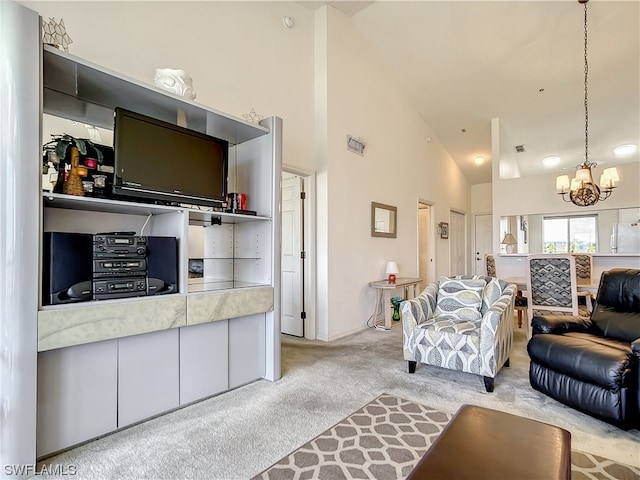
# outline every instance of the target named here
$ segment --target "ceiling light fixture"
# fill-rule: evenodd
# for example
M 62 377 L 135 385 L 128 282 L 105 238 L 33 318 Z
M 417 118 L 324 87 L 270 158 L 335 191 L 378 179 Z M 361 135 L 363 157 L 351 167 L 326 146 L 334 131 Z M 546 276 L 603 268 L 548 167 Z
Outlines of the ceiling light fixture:
M 560 161 L 561 161 L 560 157 L 556 156 L 548 156 L 543 159 L 542 162 L 545 167 L 553 167 L 559 165 Z
M 638 152 L 638 146 L 634 144 L 628 144 L 622 145 L 614 148 L 613 152 L 615 156 L 620 157 L 628 157 Z
M 578 206 L 590 206 L 606 199 L 610 196 L 619 179 L 616 167 L 605 169 L 600 178 L 600 187 L 593 182 L 592 169 L 598 165 L 589 160 L 588 139 L 588 77 L 587 36 L 587 6 L 588 0 L 578 0 L 579 3 L 584 5 L 584 99 L 585 121 L 585 154 L 583 163 L 576 167 L 576 176 L 570 180 L 568 175 L 561 175 L 556 178 L 556 188 L 558 193 L 564 201 L 573 203 Z
M 481 165 L 483 164 L 485 160 L 484 157 L 480 156 L 476 156 L 474 159 L 474 163 L 477 165 Z

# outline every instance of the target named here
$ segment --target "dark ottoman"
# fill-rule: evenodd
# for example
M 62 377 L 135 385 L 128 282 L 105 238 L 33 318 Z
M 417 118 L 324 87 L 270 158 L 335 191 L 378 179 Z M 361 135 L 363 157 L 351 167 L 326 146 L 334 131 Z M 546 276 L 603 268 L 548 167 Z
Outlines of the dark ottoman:
M 561 428 L 515 415 L 471 405 L 463 405 L 409 475 L 407 480 L 430 479 L 481 479 L 494 480 L 501 479 L 536 480 L 571 479 L 571 463 L 570 432 Z

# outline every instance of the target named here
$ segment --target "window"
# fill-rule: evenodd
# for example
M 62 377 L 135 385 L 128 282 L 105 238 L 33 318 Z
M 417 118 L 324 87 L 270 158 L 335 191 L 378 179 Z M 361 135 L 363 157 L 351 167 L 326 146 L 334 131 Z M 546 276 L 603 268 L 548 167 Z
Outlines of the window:
M 545 253 L 595 253 L 597 250 L 597 215 L 590 216 L 548 217 L 543 219 L 543 241 Z

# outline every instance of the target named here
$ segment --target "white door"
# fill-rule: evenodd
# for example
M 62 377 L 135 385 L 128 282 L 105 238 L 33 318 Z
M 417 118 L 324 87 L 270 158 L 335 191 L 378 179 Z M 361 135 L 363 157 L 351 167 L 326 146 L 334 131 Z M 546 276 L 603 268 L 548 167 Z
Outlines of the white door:
M 466 273 L 465 262 L 465 215 L 451 210 L 450 215 L 449 237 L 450 247 L 450 264 L 451 268 L 450 272 L 451 276 L 458 275 L 462 275 Z
M 282 238 L 281 253 L 282 257 L 281 292 L 281 332 L 287 334 L 303 337 L 304 333 L 303 304 L 302 299 L 303 292 L 302 257 L 302 207 L 301 203 L 302 181 L 301 177 L 283 171 L 282 178 L 282 216 L 281 220 Z
M 419 249 L 418 256 L 419 263 L 418 268 L 419 276 L 422 280 L 420 290 L 424 289 L 428 283 L 434 281 L 434 267 L 432 246 L 433 245 L 431 221 L 432 221 L 431 209 L 430 205 L 419 202 L 418 205 L 418 245 Z
M 492 253 L 492 215 L 475 215 L 475 275 L 485 275 L 485 271 L 484 258 L 485 254 Z

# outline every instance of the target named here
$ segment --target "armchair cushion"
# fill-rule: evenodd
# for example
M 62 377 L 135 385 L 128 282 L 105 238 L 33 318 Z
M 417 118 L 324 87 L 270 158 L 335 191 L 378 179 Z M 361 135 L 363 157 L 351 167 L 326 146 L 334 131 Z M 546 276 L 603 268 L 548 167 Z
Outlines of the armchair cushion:
M 528 352 L 536 361 L 538 365 L 556 372 L 572 372 L 572 377 L 585 383 L 614 390 L 630 386 L 632 382 L 631 363 L 633 362 L 630 344 L 582 333 L 569 333 L 561 336 L 549 335 L 543 335 L 536 337 L 536 342 L 530 342 L 528 346 Z M 580 396 L 578 391 L 575 396 Z
M 436 307 L 434 316 L 440 318 L 445 317 L 458 321 L 472 322 L 479 321 L 482 317 L 480 310 L 482 303 L 482 297 L 483 291 L 486 285 L 486 281 L 482 279 L 455 279 L 444 277 L 440 277 Z
M 580 316 L 560 315 L 546 315 L 542 316 L 534 316 L 532 320 L 532 335 L 553 333 L 554 334 L 560 334 L 574 331 L 585 332 L 589 330 L 591 326 L 591 322 L 589 318 Z

